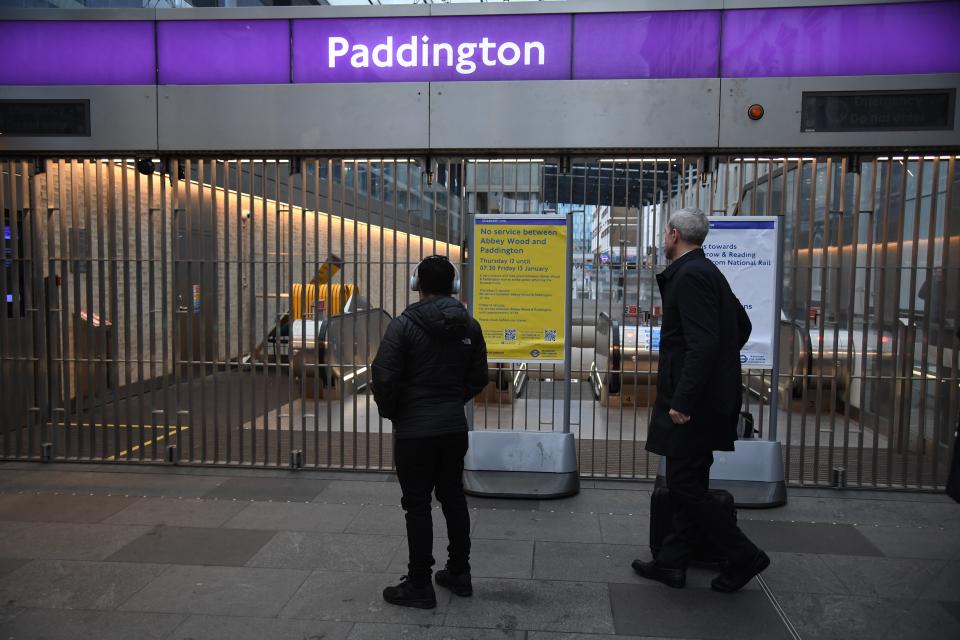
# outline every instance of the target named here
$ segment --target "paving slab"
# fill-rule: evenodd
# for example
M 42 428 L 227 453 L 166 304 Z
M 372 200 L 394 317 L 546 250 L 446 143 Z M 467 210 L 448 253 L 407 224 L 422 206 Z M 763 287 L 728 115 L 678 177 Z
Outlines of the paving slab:
M 597 543 L 601 541 L 600 528 L 598 518 L 596 514 L 505 511 L 484 510 L 477 513 L 474 536 L 478 538 L 495 539 L 538 540 L 566 542 L 592 542 Z
M 907 638 L 916 638 L 924 640 L 955 640 L 960 637 L 960 621 L 948 610 L 943 607 L 941 603 L 921 600 L 908 604 L 909 610 L 903 615 L 896 618 L 884 636 L 884 640 L 899 640 Z
M 252 502 L 242 506 L 242 510 L 223 525 L 228 528 L 322 532 L 329 533 L 339 533 L 345 531 L 363 507 L 359 505 L 326 504 L 293 502 L 289 503 L 263 502 Z
M 473 629 L 442 626 L 416 625 L 397 625 L 377 623 L 356 623 L 348 636 L 348 640 L 524 640 L 524 631 L 510 631 L 499 629 Z
M 537 541 L 536 546 L 534 564 L 534 578 L 544 580 L 581 580 L 595 582 L 616 582 L 635 583 L 638 579 L 631 567 L 632 561 L 637 558 L 649 559 L 648 548 L 623 545 L 564 543 Z
M 489 509 L 525 511 L 538 511 L 542 501 L 535 499 L 522 499 L 494 498 L 479 496 L 467 496 L 467 501 L 469 509 Z
M 865 537 L 887 557 L 900 558 L 937 559 L 948 560 L 960 556 L 960 536 L 955 532 L 939 528 L 904 526 L 865 526 L 857 528 Z
M 25 527 L 0 538 L 0 557 L 78 560 L 103 560 L 148 531 L 150 527 L 126 525 L 49 523 L 40 523 Z
M 1 539 L 25 529 L 29 529 L 37 526 L 37 523 L 29 522 L 7 521 L 0 521 L 0 539 Z
M 531 578 L 533 569 L 534 541 L 490 540 L 473 538 L 471 542 L 471 573 L 473 577 Z M 408 558 L 408 546 L 405 538 L 395 553 L 388 570 L 399 575 L 407 572 Z M 448 554 L 447 549 L 448 541 L 447 537 L 434 537 L 433 552 L 436 563 L 434 570 L 444 568 Z
M 807 522 L 834 522 L 847 524 L 888 526 L 907 525 L 960 530 L 960 509 L 946 501 L 912 500 L 914 494 L 907 500 L 902 493 L 889 493 L 887 499 L 847 499 L 827 494 L 823 497 L 796 497 L 788 489 L 788 503 L 782 507 L 761 510 L 741 511 L 741 515 L 755 518 Z
M 382 622 L 399 624 L 432 625 L 441 625 L 451 596 L 442 589 L 437 590 L 438 608 L 426 610 L 391 605 L 382 600 L 382 591 L 385 587 L 398 584 L 399 575 L 384 573 L 349 573 L 314 571 L 281 612 L 280 617 L 340 621 L 367 622 Z
M 739 524 L 742 531 L 758 546 L 766 551 L 802 553 L 869 556 L 881 557 L 883 553 L 861 533 L 858 527 L 848 524 L 843 524 L 757 520 L 740 520 Z
M 685 638 L 701 638 L 705 640 L 740 640 L 747 637 L 753 640 L 790 640 L 791 636 L 762 591 L 743 590 L 735 594 L 723 594 L 700 588 L 673 589 L 659 584 L 645 585 L 610 584 L 610 593 L 615 627 L 617 635 L 658 636 Z
M 469 598 L 453 598 L 444 622 L 445 626 L 476 627 L 509 630 L 534 630 L 604 633 L 614 633 L 614 628 L 607 585 L 603 583 L 480 578 L 473 580 L 474 594 Z
M 946 611 L 960 624 L 960 602 L 940 602 L 941 607 Z
M 609 544 L 623 544 L 637 546 L 649 546 L 649 516 L 641 515 L 618 515 L 598 514 L 598 520 L 600 525 L 602 542 Z
M 774 593 L 794 592 L 828 594 L 848 594 L 849 590 L 825 560 L 824 556 L 813 554 L 803 554 L 768 552 L 771 562 L 770 566 L 761 574 Z
M 894 599 L 898 598 L 914 600 L 926 591 L 931 593 L 931 599 L 937 599 L 938 594 L 928 591 L 932 581 L 939 576 L 946 565 L 942 560 L 900 559 L 832 555 L 822 555 L 822 559 L 843 584 L 847 592 L 854 595 Z
M 232 566 L 244 566 L 273 536 L 274 532 L 253 530 L 170 527 L 160 525 L 152 528 L 109 557 L 110 561 Z
M 527 640 L 679 640 L 676 638 L 672 638 L 645 636 L 631 636 L 619 635 L 614 636 L 595 634 L 566 633 L 530 631 L 527 635 Z M 698 639 L 684 639 L 683 640 L 698 640 Z
M 17 490 L 51 492 L 139 497 L 150 496 L 199 497 L 222 483 L 226 478 L 185 475 L 178 469 L 165 469 L 157 468 L 150 472 L 135 473 L 103 470 L 65 471 L 45 470 L 41 471 L 19 472 L 16 477 L 2 485 L 4 491 L 9 492 Z
M 293 532 L 285 531 L 278 533 L 268 542 L 248 561 L 247 566 L 300 569 L 322 569 L 332 571 L 350 571 L 385 572 L 404 539 L 400 536 L 391 536 L 335 533 Z
M 315 499 L 327 486 L 329 481 L 298 477 L 292 478 L 228 478 L 206 493 L 203 497 L 224 500 L 253 501 L 295 502 L 309 502 Z
M 365 505 L 347 527 L 345 531 L 356 533 L 370 533 L 390 535 L 404 534 L 406 530 L 405 512 L 400 506 L 386 505 Z M 431 510 L 432 523 L 434 535 L 446 535 L 446 523 L 441 508 L 434 501 L 434 506 Z M 471 517 L 471 528 L 475 524 L 477 517 Z
M 162 565 L 50 560 L 35 560 L 0 579 L 0 601 L 13 605 L 32 608 L 110 610 L 116 608 L 162 573 L 166 567 Z
M 0 578 L 14 571 L 30 561 L 29 559 L 7 558 L 0 558 Z
M 2 627 L 3 637 L 21 640 L 75 640 L 79 638 L 102 640 L 164 640 L 186 617 L 176 614 L 142 613 L 111 611 L 83 611 L 35 609 L 24 611 L 11 620 L 5 622 Z
M 941 601 L 946 602 L 960 602 L 960 561 L 952 561 L 945 564 L 940 572 L 932 579 L 923 591 L 921 595 L 924 599 Z
M 140 498 L 131 498 L 115 496 L 65 495 L 29 494 L 0 495 L 0 520 L 10 520 L 30 522 L 98 523 L 136 502 Z
M 583 489 L 575 496 L 552 500 L 542 500 L 539 504 L 539 510 L 544 511 L 611 514 L 649 514 L 650 504 L 650 493 L 643 491 L 616 489 Z
M 308 620 L 283 620 L 272 618 L 235 617 L 191 615 L 167 640 L 345 640 L 352 627 L 351 623 L 342 623 Z
M 399 506 L 402 494 L 399 484 L 395 482 L 361 482 L 349 480 L 331 480 L 324 489 L 320 495 L 315 498 L 313 502 L 334 503 L 386 505 Z
M 953 624 L 948 613 L 936 603 L 894 599 L 885 599 L 860 596 L 793 593 L 777 594 L 777 598 L 784 611 L 802 638 L 822 640 L 874 640 L 880 638 L 926 640 L 930 638 L 956 638 L 960 624 Z M 897 627 L 900 620 L 906 624 L 907 629 Z M 924 613 L 922 617 L 913 615 L 914 610 Z
M 186 613 L 246 617 L 275 617 L 310 574 L 306 571 L 236 567 L 172 566 L 121 606 L 121 610 L 130 611 Z
M 104 520 L 105 523 L 116 524 L 160 525 L 186 527 L 218 527 L 245 508 L 248 504 L 229 501 L 194 499 L 144 498 Z

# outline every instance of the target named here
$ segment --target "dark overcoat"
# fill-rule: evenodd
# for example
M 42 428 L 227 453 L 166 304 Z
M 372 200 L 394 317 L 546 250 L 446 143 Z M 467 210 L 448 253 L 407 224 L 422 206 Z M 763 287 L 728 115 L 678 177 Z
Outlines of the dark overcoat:
M 714 450 L 733 450 L 742 398 L 740 350 L 750 336 L 751 323 L 742 305 L 733 293 L 725 277 L 700 249 L 695 249 L 678 258 L 657 276 L 663 308 L 658 371 L 657 397 L 652 413 L 646 448 L 651 452 L 667 456 L 686 456 Z M 683 425 L 674 424 L 668 414 L 671 408 L 692 418 Z

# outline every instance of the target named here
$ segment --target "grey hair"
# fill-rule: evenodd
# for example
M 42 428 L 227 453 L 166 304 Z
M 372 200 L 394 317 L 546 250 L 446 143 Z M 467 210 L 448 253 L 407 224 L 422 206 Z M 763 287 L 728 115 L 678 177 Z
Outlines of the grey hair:
M 686 207 L 675 212 L 669 217 L 668 224 L 668 228 L 676 229 L 683 240 L 695 245 L 701 246 L 706 238 L 709 231 L 709 221 L 704 211 L 694 207 Z

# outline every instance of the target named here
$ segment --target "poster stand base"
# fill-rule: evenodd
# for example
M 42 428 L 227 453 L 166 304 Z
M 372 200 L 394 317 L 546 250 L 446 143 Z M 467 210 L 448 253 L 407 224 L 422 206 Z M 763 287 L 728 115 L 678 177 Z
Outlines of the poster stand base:
M 567 497 L 579 493 L 579 479 L 576 461 L 575 441 L 572 433 L 553 432 L 498 431 L 470 431 L 469 436 L 469 448 L 464 461 L 464 491 L 469 495 L 506 498 L 530 498 L 537 499 Z

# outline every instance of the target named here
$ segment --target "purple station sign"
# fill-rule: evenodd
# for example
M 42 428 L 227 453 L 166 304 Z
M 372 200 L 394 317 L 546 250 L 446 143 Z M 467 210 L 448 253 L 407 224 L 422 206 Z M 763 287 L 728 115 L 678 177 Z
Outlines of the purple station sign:
M 342 83 L 680 78 L 716 78 L 960 73 L 960 0 L 942 2 L 727 10 L 462 16 L 230 20 L 110 21 L 0 21 L 0 85 L 78 85 Z
M 155 53 L 153 49 L 154 24 L 149 21 L 0 21 L 0 85 L 155 85 Z

